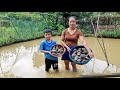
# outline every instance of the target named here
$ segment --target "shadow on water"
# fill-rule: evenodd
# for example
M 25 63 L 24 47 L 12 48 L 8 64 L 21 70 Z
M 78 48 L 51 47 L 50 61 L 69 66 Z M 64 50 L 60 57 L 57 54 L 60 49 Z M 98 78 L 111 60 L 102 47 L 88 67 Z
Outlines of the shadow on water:
M 108 66 L 101 49 L 99 45 L 98 44 L 96 39 L 92 37 L 86 37 L 87 43 L 88 41 L 89 46 L 93 51 L 95 55 L 95 59 L 93 59 L 88 63 L 84 65 L 77 65 L 78 71 L 79 72 L 73 72 L 70 64 L 70 70 L 68 71 L 66 71 L 64 67 L 64 63 L 59 56 L 59 72 L 54 72 L 52 68 L 50 69 L 51 71 L 51 73 L 46 73 L 44 69 L 45 69 L 44 54 L 38 52 L 40 42 L 44 39 L 39 39 L 31 41 L 14 44 L 9 46 L 5 46 L 0 48 L 0 77 L 11 78 L 11 77 L 18 78 L 18 77 L 23 78 L 74 78 L 81 77 L 84 75 L 100 75 L 98 74 L 104 75 L 108 74 L 119 73 L 120 71 L 119 65 L 120 65 L 119 57 L 118 53 L 115 52 L 120 50 L 119 44 L 120 46 L 120 39 L 105 39 L 105 44 L 107 52 L 109 59 L 110 65 Z M 52 38 L 58 42 L 56 43 L 60 43 L 60 36 L 56 36 Z M 115 42 L 113 43 L 110 42 Z M 80 46 L 80 43 L 79 44 Z

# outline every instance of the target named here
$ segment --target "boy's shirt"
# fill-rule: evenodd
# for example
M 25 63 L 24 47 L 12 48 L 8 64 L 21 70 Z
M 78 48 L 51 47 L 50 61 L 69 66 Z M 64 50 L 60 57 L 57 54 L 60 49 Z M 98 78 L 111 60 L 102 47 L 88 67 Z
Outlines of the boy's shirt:
M 43 50 L 50 51 L 51 46 L 57 43 L 56 42 L 55 40 L 51 40 L 51 42 L 47 42 L 47 40 L 43 40 L 40 45 L 40 46 L 39 50 Z M 44 57 L 48 59 L 58 61 L 58 58 L 57 57 L 53 57 L 53 56 L 47 53 L 44 53 Z

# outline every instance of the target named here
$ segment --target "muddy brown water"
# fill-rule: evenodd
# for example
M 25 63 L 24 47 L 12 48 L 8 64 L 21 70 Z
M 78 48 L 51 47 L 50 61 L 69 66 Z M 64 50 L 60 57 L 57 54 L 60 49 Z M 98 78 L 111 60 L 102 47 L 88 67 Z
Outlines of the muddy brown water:
M 39 53 L 38 51 L 40 42 L 44 39 L 39 39 L 30 41 L 13 44 L 8 46 L 0 47 L 0 77 L 3 77 L 8 78 L 13 77 L 18 78 L 16 77 L 25 78 L 73 78 L 80 77 L 83 75 L 89 75 L 106 74 L 119 73 L 120 71 L 119 66 L 120 68 L 120 39 L 114 39 L 104 38 L 103 41 L 104 39 L 105 48 L 106 50 L 109 63 L 109 67 L 107 64 L 106 59 L 98 42 L 96 38 L 92 37 L 85 37 L 85 38 L 87 41 L 88 45 L 92 50 L 95 56 L 95 58 L 93 59 L 88 63 L 84 65 L 78 65 L 77 63 L 78 72 L 73 72 L 70 64 L 70 70 L 68 71 L 66 71 L 64 67 L 64 63 L 61 59 L 61 57 L 59 57 L 59 72 L 55 73 L 51 67 L 50 71 L 51 69 L 51 73 L 46 73 L 44 69 L 45 69 L 44 57 L 43 53 Z M 60 36 L 55 36 L 51 38 L 55 40 L 60 44 L 61 43 Z M 103 44 L 102 43 L 101 39 L 99 39 L 101 44 Z M 81 45 L 81 44 L 80 40 L 78 44 Z

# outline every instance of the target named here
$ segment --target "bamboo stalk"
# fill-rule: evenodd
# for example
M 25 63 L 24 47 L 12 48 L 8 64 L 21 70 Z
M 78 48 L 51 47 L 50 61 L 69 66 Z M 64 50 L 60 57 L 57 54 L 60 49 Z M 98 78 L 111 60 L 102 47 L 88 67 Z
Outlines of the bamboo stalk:
M 109 66 L 107 66 L 103 71 L 103 73 L 106 71 Z
M 98 38 L 97 37 L 97 30 L 96 30 L 92 21 L 91 19 L 91 21 L 93 28 L 95 36 L 96 37 L 99 44 L 105 56 L 105 53 L 103 48 Z
M 102 43 L 100 43 L 98 38 L 97 37 L 97 33 L 96 35 L 97 31 L 98 30 L 100 33 L 99 24 L 100 12 L 99 13 L 99 14 L 97 22 L 97 28 L 96 30 L 93 23 L 91 19 L 91 22 L 94 30 L 95 36 L 96 37 L 99 44 L 105 56 L 108 66 L 109 66 L 109 64 L 106 52 L 103 39 L 102 36 L 103 35 L 100 35 L 102 39 L 103 44 L 103 48 L 101 44 Z
M 101 33 L 100 35 L 102 39 L 103 47 L 104 54 L 108 65 L 109 67 L 109 64 L 106 51 L 103 39 Z M 97 29 L 100 33 L 99 24 L 100 13 L 100 11 L 99 14 L 97 22 Z
M 95 36 L 96 37 L 97 37 L 95 28 L 93 22 L 92 18 L 91 20 L 91 24 L 92 24 Z

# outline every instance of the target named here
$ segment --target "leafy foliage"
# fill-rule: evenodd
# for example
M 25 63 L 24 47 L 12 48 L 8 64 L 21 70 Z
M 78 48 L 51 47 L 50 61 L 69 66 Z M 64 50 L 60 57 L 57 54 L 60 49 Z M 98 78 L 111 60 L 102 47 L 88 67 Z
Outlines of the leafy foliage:
M 63 15 L 58 12 L 23 12 L 0 12 L 0 46 L 1 46 L 14 43 L 14 42 L 18 42 L 23 41 L 30 40 L 43 37 L 43 30 L 48 28 L 52 30 L 53 31 L 53 35 L 61 35 L 62 31 L 65 29 L 64 24 Z M 91 19 L 98 17 L 99 12 L 65 12 L 72 16 L 76 16 L 77 23 L 77 27 L 85 34 L 94 34 L 93 29 L 91 23 Z M 115 31 L 101 30 L 103 31 L 97 34 L 99 35 L 103 35 L 104 37 L 119 38 L 120 36 L 120 31 L 119 26 Z M 120 16 L 120 12 L 100 12 L 100 16 L 103 17 L 118 17 Z M 114 24 L 118 25 L 120 24 L 120 20 L 118 19 L 110 21 Z M 101 24 L 102 23 L 103 25 L 103 22 L 99 23 Z

